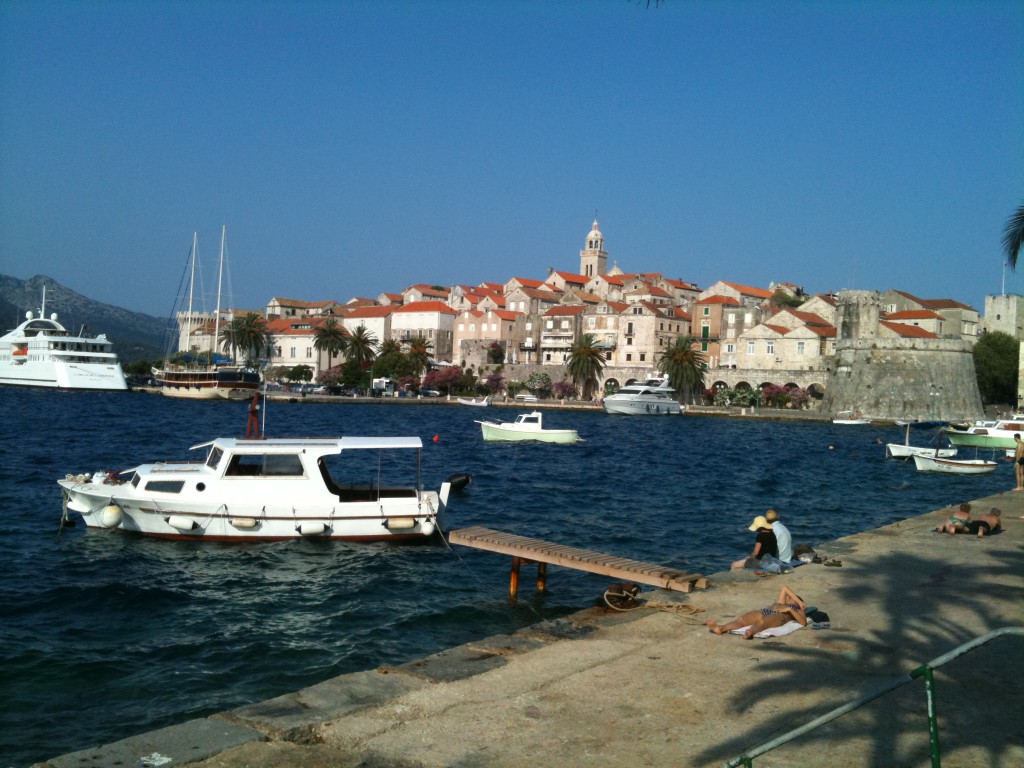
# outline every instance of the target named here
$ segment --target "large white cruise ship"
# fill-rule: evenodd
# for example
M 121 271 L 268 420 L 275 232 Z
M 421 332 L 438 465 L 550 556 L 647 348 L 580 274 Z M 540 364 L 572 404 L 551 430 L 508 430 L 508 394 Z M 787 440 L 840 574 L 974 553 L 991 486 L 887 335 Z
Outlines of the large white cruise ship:
M 42 304 L 37 315 L 30 311 L 26 313 L 26 320 L 13 330 L 0 337 L 0 384 L 50 388 L 96 390 L 127 390 L 127 383 L 110 341 L 103 334 L 96 336 L 75 335 L 67 331 L 57 320 L 57 314 L 45 317 L 45 287 Z

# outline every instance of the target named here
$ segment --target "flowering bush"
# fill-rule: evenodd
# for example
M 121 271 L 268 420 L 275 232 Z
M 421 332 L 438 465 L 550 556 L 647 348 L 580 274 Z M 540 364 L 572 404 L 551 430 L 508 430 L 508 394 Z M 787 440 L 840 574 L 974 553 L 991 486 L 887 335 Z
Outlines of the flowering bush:
M 546 396 L 551 393 L 553 387 L 551 379 L 549 375 L 544 373 L 534 373 L 525 381 L 525 386 L 532 392 L 540 396 Z
M 485 375 L 482 382 L 490 394 L 494 394 L 505 388 L 505 380 L 502 375 L 495 373 Z
M 429 371 L 423 378 L 421 386 L 422 389 L 435 389 L 444 392 L 450 392 L 452 388 L 456 385 L 463 374 L 463 369 L 458 366 L 448 366 L 443 368 Z
M 563 380 L 553 384 L 553 391 L 556 397 L 563 399 L 576 398 L 576 386 L 571 382 L 567 380 Z

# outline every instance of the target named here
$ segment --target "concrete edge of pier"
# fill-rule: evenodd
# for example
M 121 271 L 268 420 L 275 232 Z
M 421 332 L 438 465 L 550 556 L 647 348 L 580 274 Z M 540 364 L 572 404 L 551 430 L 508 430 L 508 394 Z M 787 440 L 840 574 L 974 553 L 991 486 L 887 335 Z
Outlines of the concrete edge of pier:
M 710 575 L 711 589 L 685 594 L 645 590 L 646 607 L 623 614 L 594 607 L 506 635 L 488 637 L 403 664 L 348 674 L 270 700 L 54 758 L 38 765 L 56 768 L 199 765 L 208 768 L 292 766 L 516 766 L 546 763 L 585 766 L 700 766 L 721 764 L 995 628 L 1024 625 L 1024 493 L 1009 492 L 972 501 L 976 515 L 996 505 L 1003 511 L 1003 533 L 985 538 L 934 533 L 950 512 L 949 507 L 821 545 L 816 551 L 838 565 L 805 565 L 782 577 L 732 571 Z M 936 673 L 940 732 L 944 764 L 963 766 L 1024 765 L 1024 648 L 1019 637 L 994 641 Z M 833 766 L 930 765 L 924 693 L 918 681 L 754 762 L 771 768 L 828 763 Z M 751 640 L 708 633 L 704 620 L 721 621 L 772 602 L 783 583 L 831 616 L 829 630 L 802 629 L 782 638 Z M 551 572 L 549 586 L 556 587 L 560 568 Z M 494 583 L 496 595 L 507 585 Z

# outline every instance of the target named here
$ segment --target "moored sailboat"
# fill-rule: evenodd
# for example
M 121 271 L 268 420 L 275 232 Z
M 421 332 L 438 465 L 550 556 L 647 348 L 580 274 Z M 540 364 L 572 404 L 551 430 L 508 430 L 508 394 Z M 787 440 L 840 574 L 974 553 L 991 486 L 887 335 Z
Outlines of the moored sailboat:
M 259 371 L 236 363 L 229 358 L 220 358 L 215 351 L 220 334 L 221 306 L 221 288 L 223 279 L 226 232 L 226 226 L 222 231 L 218 278 L 217 303 L 213 323 L 213 349 L 205 359 L 186 350 L 181 363 L 166 363 L 161 367 L 152 369 L 153 379 L 166 396 L 203 399 L 214 398 L 246 398 L 259 387 L 261 379 Z M 184 329 L 183 338 L 189 339 L 192 333 L 194 292 L 197 263 L 197 234 L 195 234 L 188 264 L 189 278 L 188 307 L 184 315 Z

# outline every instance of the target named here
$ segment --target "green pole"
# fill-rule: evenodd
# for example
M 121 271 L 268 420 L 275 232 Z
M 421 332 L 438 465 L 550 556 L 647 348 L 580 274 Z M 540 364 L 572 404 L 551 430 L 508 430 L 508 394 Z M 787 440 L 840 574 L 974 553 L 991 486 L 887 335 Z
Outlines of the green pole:
M 941 768 L 941 758 L 938 731 L 935 692 L 934 672 L 931 666 L 925 665 L 911 672 L 911 678 L 923 677 L 926 695 L 931 761 L 932 768 Z

